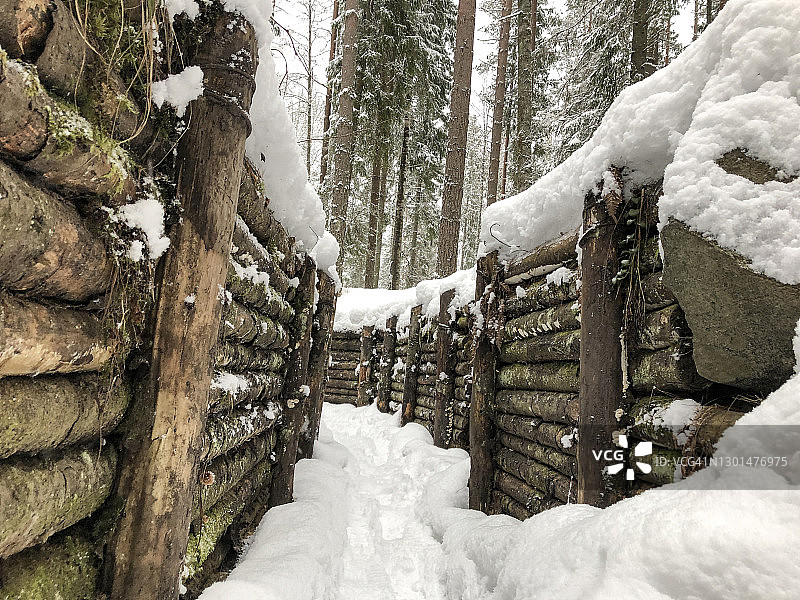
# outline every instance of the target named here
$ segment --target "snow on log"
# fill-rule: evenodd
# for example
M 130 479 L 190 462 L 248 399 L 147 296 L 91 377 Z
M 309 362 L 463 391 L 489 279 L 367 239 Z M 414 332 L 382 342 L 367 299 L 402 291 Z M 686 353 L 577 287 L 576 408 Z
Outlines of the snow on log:
M 505 268 L 505 282 L 511 284 L 530 278 L 529 273 L 536 269 L 551 265 L 556 265 L 577 258 L 576 246 L 578 239 L 578 230 L 571 234 L 541 246 L 520 260 L 508 264 Z
M 0 558 L 7 557 L 35 544 L 42 543 L 55 533 L 64 529 L 91 514 L 102 504 L 111 491 L 116 465 L 116 453 L 111 446 L 106 446 L 100 454 L 96 447 L 71 449 L 57 458 L 41 458 L 9 459 L 0 463 Z
M 269 277 L 270 285 L 281 295 L 286 294 L 290 286 L 288 277 L 280 263 L 279 257 L 262 245 L 250 231 L 243 219 L 239 217 L 236 222 L 233 237 L 233 245 L 231 254 L 238 263 L 245 265 L 251 262 L 256 265 L 259 271 L 266 273 Z
M 87 228 L 83 220 L 73 207 L 54 196 L 30 184 L 7 165 L 0 161 L 0 284 L 11 290 L 41 296 L 81 302 L 102 294 L 110 287 L 113 267 L 102 241 Z M 4 111 L 0 116 L 0 129 L 3 121 Z
M 580 330 L 563 332 L 556 332 L 549 334 L 545 334 L 526 339 L 503 343 L 499 356 L 500 363 L 512 363 L 519 362 L 524 363 L 554 361 L 578 361 L 580 354 Z
M 554 362 L 526 364 L 517 363 L 501 366 L 498 372 L 497 383 L 498 387 L 508 389 L 539 390 L 557 392 L 577 392 L 579 384 L 578 379 L 579 365 L 576 363 Z
M 693 359 L 690 346 L 685 342 L 678 346 L 651 352 L 637 352 L 631 358 L 629 364 L 630 375 L 633 387 L 635 391 L 648 393 L 656 389 L 664 391 L 677 392 L 696 391 L 708 388 L 713 383 L 698 375 Z
M 123 384 L 111 385 L 109 377 L 103 374 L 72 375 L 74 376 L 10 377 L 0 379 L 0 459 L 21 452 L 26 453 L 57 449 L 92 440 L 99 443 L 102 436 L 113 430 L 121 419 L 131 399 L 130 390 Z
M 228 369 L 235 371 L 262 371 L 279 372 L 284 364 L 284 358 L 282 354 L 276 351 L 264 351 L 244 345 L 223 342 L 217 344 L 215 350 L 215 364 L 217 368 Z
M 271 404 L 267 406 L 252 406 L 248 408 L 236 408 L 228 414 L 214 414 L 209 417 L 203 437 L 201 460 L 212 460 L 262 433 L 274 425 L 278 417 L 278 407 Z
M 498 466 L 509 474 L 513 475 L 546 494 L 554 496 L 563 502 L 576 501 L 576 484 L 571 479 L 551 468 L 514 451 L 503 447 L 496 455 L 495 459 Z
M 259 310 L 268 316 L 283 324 L 290 322 L 294 316 L 294 310 L 278 291 L 268 284 L 253 281 L 245 276 L 237 274 L 236 268 L 232 265 L 228 272 L 226 287 L 234 297 L 254 308 Z
M 0 377 L 12 375 L 35 375 L 47 373 L 63 373 L 97 371 L 102 369 L 111 358 L 112 348 L 108 333 L 97 316 L 89 312 L 44 305 L 16 298 L 0 291 Z M 120 348 L 119 355 L 124 360 L 124 352 Z
M 231 409 L 235 406 L 267 400 L 275 397 L 282 391 L 284 379 L 280 374 L 269 372 L 254 372 L 232 373 L 224 371 L 217 371 L 212 381 L 209 400 L 211 412 L 219 412 Z
M 543 278 L 535 281 L 527 286 L 517 286 L 518 293 L 506 299 L 506 314 L 512 317 L 559 305 L 578 299 L 579 289 L 579 281 L 576 276 L 564 280 L 560 283 L 550 282 Z

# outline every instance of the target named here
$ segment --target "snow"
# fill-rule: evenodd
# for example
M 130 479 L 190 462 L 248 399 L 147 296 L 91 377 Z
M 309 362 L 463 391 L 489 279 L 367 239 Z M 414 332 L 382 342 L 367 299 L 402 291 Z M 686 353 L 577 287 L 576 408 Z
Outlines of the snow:
M 161 203 L 154 197 L 145 197 L 133 203 L 121 206 L 112 218 L 121 221 L 130 227 L 140 229 L 145 237 L 148 250 L 148 257 L 152 260 L 159 258 L 169 247 L 170 239 L 165 236 L 164 221 L 164 209 Z M 131 260 L 139 262 L 144 256 L 144 248 L 142 242 L 135 239 L 131 244 L 128 251 L 128 256 Z
M 163 5 L 167 10 L 170 20 L 174 20 L 176 16 L 182 13 L 192 20 L 199 15 L 199 6 L 195 0 L 164 0 Z
M 411 310 L 414 306 L 422 305 L 422 315 L 431 318 L 439 317 L 439 296 L 445 291 L 453 289 L 455 293 L 449 309 L 453 315 L 456 309 L 466 305 L 474 299 L 475 289 L 475 268 L 455 272 L 451 275 L 442 279 L 424 280 L 412 288 L 396 290 L 345 288 L 337 302 L 334 326 L 336 332 L 361 332 L 363 326 L 372 326 L 379 330 L 385 330 L 386 320 L 398 315 L 398 328 L 402 329 L 409 324 Z
M 186 68 L 179 73 L 168 76 L 165 80 L 153 82 L 151 89 L 152 100 L 157 107 L 161 108 L 164 103 L 169 104 L 176 108 L 176 113 L 179 118 L 184 116 L 189 103 L 202 95 L 203 91 L 203 79 L 204 75 L 201 67 L 194 65 Z
M 800 282 L 800 179 L 771 182 L 761 185 L 726 172 L 714 162 L 727 152 L 739 147 L 791 177 L 800 174 L 800 108 L 797 99 L 800 83 L 800 6 L 795 0 L 730 0 L 708 29 L 671 64 L 645 80 L 622 91 L 590 140 L 558 167 L 541 178 L 530 189 L 489 207 L 483 216 L 481 255 L 497 249 L 505 261 L 579 227 L 584 196 L 602 180 L 613 187 L 607 172 L 612 165 L 627 167 L 632 185 L 654 182 L 664 176 L 664 194 L 659 203 L 661 227 L 674 217 L 752 260 L 752 269 L 789 284 Z
M 435 448 L 426 429 L 414 423 L 399 428 L 399 415 L 380 414 L 374 406 L 325 405 L 314 458 L 297 462 L 294 503 L 269 510 L 228 580 L 213 585 L 200 596 L 204 600 L 420 599 L 485 600 L 593 599 L 650 600 L 745 600 L 794 597 L 800 583 L 800 566 L 792 549 L 800 546 L 800 440 L 797 433 L 800 422 L 800 377 L 798 373 L 727 431 L 718 443 L 715 457 L 782 456 L 788 460 L 770 467 L 710 466 L 679 482 L 640 494 L 604 509 L 574 504 L 551 509 L 522 522 L 504 515 L 490 516 L 466 509 L 469 457 L 463 450 Z M 800 330 L 796 342 L 800 359 Z
M 249 380 L 235 373 L 224 371 L 218 371 L 215 374 L 210 386 L 213 389 L 219 389 L 225 392 L 235 398 L 239 392 L 248 390 L 250 386 Z

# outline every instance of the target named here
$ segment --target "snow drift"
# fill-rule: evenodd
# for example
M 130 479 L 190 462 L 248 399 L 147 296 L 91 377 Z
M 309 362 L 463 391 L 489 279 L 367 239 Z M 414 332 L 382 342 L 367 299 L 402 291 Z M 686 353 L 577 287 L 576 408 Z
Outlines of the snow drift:
M 524 192 L 488 207 L 483 217 L 481 253 L 498 249 L 504 261 L 524 253 L 579 226 L 584 196 L 597 185 L 611 165 L 628 167 L 633 185 L 654 182 L 664 176 L 664 194 L 659 204 L 662 226 L 674 217 L 751 260 L 753 269 L 788 284 L 800 283 L 800 178 L 791 180 L 800 173 L 800 107 L 797 99 L 800 88 L 800 4 L 795 0 L 731 0 L 706 31 L 670 65 L 621 93 L 590 140 L 567 160 Z M 715 161 L 736 148 L 746 149 L 749 155 L 776 168 L 780 179 L 760 185 L 725 171 Z

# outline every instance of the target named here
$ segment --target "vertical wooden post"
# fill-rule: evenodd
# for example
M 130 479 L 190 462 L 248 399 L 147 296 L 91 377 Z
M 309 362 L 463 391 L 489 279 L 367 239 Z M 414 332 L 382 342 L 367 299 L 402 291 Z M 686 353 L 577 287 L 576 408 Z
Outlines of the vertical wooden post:
M 470 418 L 469 435 L 471 466 L 469 481 L 469 505 L 471 509 L 487 512 L 493 481 L 494 426 L 492 416 L 495 394 L 496 363 L 497 359 L 496 334 L 491 328 L 497 325 L 498 320 L 497 307 L 499 303 L 497 252 L 478 260 L 476 282 L 476 302 L 480 303 L 483 320 L 482 327 L 475 332 L 475 351 L 473 359 L 473 383 L 470 407 Z
M 282 395 L 282 422 L 280 426 L 276 448 L 277 461 L 273 469 L 269 503 L 270 507 L 286 504 L 292 500 L 294 472 L 304 412 L 304 406 L 309 400 L 303 389 L 307 381 L 311 340 L 316 271 L 313 261 L 307 256 L 293 303 L 296 313 L 292 334 L 293 343 L 284 383 L 284 391 Z
M 318 436 L 326 382 L 329 355 L 334 321 L 336 301 L 335 284 L 332 278 L 323 271 L 318 271 L 317 287 L 318 295 L 317 309 L 313 321 L 312 345 L 309 358 L 308 375 L 308 382 L 310 393 L 306 405 L 306 417 L 298 449 L 298 458 L 312 458 L 314 442 Z
M 436 341 L 437 378 L 435 389 L 435 404 L 433 430 L 434 444 L 439 447 L 448 448 L 452 440 L 453 410 L 453 396 L 455 361 L 455 353 L 452 346 L 451 316 L 448 309 L 455 295 L 455 290 L 447 290 L 441 294 Z
M 374 350 L 373 326 L 366 326 L 362 328 L 360 363 L 359 367 L 358 386 L 357 406 L 366 406 L 371 403 L 373 391 L 372 381 L 373 367 L 373 348 Z
M 622 401 L 622 355 L 620 338 L 624 305 L 623 293 L 612 281 L 619 267 L 616 223 L 607 210 L 605 203 L 593 195 L 587 195 L 584 206 L 583 229 L 586 233 L 579 242 L 582 249 L 581 267 L 581 324 L 579 410 L 577 461 L 578 479 L 578 502 L 599 506 L 607 505 L 609 499 L 605 489 L 602 470 L 605 465 L 595 459 L 593 452 L 614 449 L 612 435 L 617 426 L 615 411 Z
M 421 305 L 412 308 L 409 330 L 406 361 L 401 425 L 404 425 L 414 420 L 414 411 L 416 404 L 417 372 L 418 372 L 420 349 L 420 319 L 422 307 Z
M 386 328 L 383 337 L 382 353 L 380 363 L 378 390 L 378 398 L 377 402 L 378 408 L 381 412 L 388 413 L 391 394 L 391 387 L 393 367 L 395 362 L 395 351 L 397 331 L 396 332 L 398 317 L 394 316 L 386 320 Z
M 191 121 L 178 149 L 176 194 L 181 204 L 181 222 L 170 231 L 171 246 L 161 265 L 149 372 L 129 415 L 116 495 L 126 503 L 109 548 L 105 587 L 114 599 L 125 600 L 148 598 L 167 600 L 177 598 L 180 575 L 188 540 L 192 500 L 197 478 L 202 437 L 208 410 L 208 396 L 213 370 L 213 348 L 217 341 L 222 308 L 219 291 L 225 284 L 249 123 L 247 117 L 253 93 L 255 65 L 248 57 L 257 56 L 254 30 L 241 16 L 221 11 L 193 60 L 205 70 L 205 90 L 230 98 L 235 110 L 205 93 L 191 103 Z M 240 74 L 205 67 L 227 65 L 231 56 L 245 56 L 239 64 Z M 190 296 L 197 299 L 192 303 L 184 301 Z

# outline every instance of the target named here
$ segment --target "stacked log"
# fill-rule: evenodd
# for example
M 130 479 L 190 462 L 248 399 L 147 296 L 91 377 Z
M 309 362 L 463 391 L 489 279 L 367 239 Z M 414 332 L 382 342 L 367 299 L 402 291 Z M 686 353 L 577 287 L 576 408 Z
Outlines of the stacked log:
M 361 363 L 361 350 L 362 344 L 360 332 L 342 332 L 334 331 L 331 341 L 331 349 L 324 395 L 324 401 L 336 404 L 351 404 L 356 405 L 358 400 L 359 378 Z
M 402 330 L 398 330 L 394 348 L 394 360 L 391 365 L 387 365 L 390 371 L 389 392 L 389 406 L 390 412 L 394 413 L 401 410 L 403 406 L 403 394 L 406 383 L 406 370 L 408 357 L 409 339 L 409 327 L 407 326 Z
M 437 400 L 435 396 L 437 365 L 436 341 L 438 329 L 436 320 L 425 316 L 420 318 L 419 327 L 419 341 L 417 359 L 411 366 L 416 368 L 413 413 L 412 421 L 425 427 L 434 436 L 434 414 Z M 433 379 L 427 378 L 432 375 Z
M 501 344 L 499 348 L 493 421 L 496 433 L 496 449 L 492 457 L 495 468 L 489 502 L 489 513 L 504 513 L 522 519 L 547 509 L 576 499 L 576 480 L 577 470 L 573 440 L 578 420 L 578 397 L 580 346 L 580 310 L 577 302 L 579 289 L 574 250 L 576 239 L 573 235 L 543 248 L 517 263 L 507 266 L 503 274 L 509 292 L 504 301 L 505 310 Z
M 453 393 L 453 424 L 451 446 L 469 450 L 469 416 L 472 386 L 473 341 L 470 324 L 470 307 L 466 306 L 459 310 L 452 326 L 453 332 L 451 352 L 455 357 L 455 364 L 454 369 L 455 377 Z

